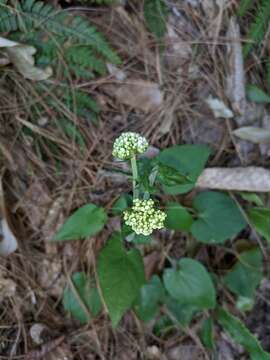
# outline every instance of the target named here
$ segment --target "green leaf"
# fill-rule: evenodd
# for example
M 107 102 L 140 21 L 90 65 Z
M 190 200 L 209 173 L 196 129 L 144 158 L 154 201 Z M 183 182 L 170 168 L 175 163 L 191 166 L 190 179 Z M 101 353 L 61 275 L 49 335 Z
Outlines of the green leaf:
M 141 286 L 145 283 L 144 272 L 144 267 L 142 258 L 138 250 L 134 249 L 127 252 L 123 249 L 121 236 L 119 234 L 115 234 L 107 243 L 100 253 L 98 258 L 97 267 L 99 281 L 104 300 L 108 310 L 113 326 L 116 327 L 121 318 L 126 311 L 131 308 L 139 293 Z
M 141 287 L 140 293 L 136 302 L 134 306 L 135 311 L 139 318 L 144 321 L 147 322 L 154 318 L 159 311 L 159 307 L 161 303 L 165 297 L 165 290 L 158 276 L 154 275 L 147 284 Z
M 160 39 L 166 34 L 167 28 L 166 30 L 166 25 L 168 14 L 168 9 L 166 4 L 164 0 L 145 0 L 144 3 L 144 17 L 147 25 L 149 29 L 156 37 L 156 38 Z
M 238 193 L 241 195 L 242 199 L 243 199 L 248 202 L 253 203 L 258 206 L 263 206 L 264 204 L 263 200 L 261 198 L 258 194 L 254 193 L 242 192 Z
M 91 316 L 97 316 L 102 309 L 101 301 L 97 290 L 92 279 L 83 272 L 77 272 L 72 275 L 72 281 L 74 288 L 68 285 L 64 290 L 63 299 L 63 305 L 66 311 L 70 313 L 72 317 L 80 321 L 81 325 L 87 323 L 91 318 Z
M 132 204 L 132 199 L 131 195 L 127 194 L 123 194 L 115 201 L 111 210 L 112 210 L 112 214 L 116 216 L 122 214 L 124 210 L 125 210 L 131 206 Z
M 185 193 L 189 191 L 194 187 L 198 177 L 201 173 L 204 168 L 210 154 L 210 151 L 208 147 L 203 145 L 182 145 L 180 146 L 174 146 L 170 148 L 164 150 L 160 152 L 156 159 L 159 164 L 166 168 L 171 169 L 175 171 L 175 177 L 181 177 L 181 181 L 176 181 L 175 184 L 168 185 L 163 181 L 163 186 L 166 193 L 173 194 L 178 194 Z M 167 175 L 172 176 L 170 173 Z M 166 176 L 163 174 L 163 178 Z
M 211 277 L 203 265 L 198 261 L 187 258 L 183 258 L 178 262 L 179 268 L 178 270 L 172 269 L 166 269 L 163 276 L 164 284 L 169 294 L 181 304 L 186 304 L 195 306 L 201 309 L 207 309 L 214 308 L 216 303 L 216 292 Z
M 168 310 L 172 316 L 174 321 L 179 325 L 184 326 L 184 327 L 189 326 L 190 323 L 192 319 L 196 312 L 198 312 L 198 308 L 192 305 L 188 304 L 183 304 L 176 300 L 168 296 L 165 301 L 165 305 L 167 306 Z
M 247 213 L 252 224 L 258 233 L 262 236 L 270 243 L 270 208 L 264 208 L 256 207 L 252 209 Z
M 262 256 L 261 252 L 259 248 L 253 248 L 255 249 L 248 250 L 241 253 L 237 262 L 227 274 L 223 278 L 224 282 L 233 293 L 241 297 L 251 299 L 255 296 L 256 290 L 262 278 Z
M 236 235 L 245 228 L 246 222 L 236 203 L 226 194 L 212 191 L 204 192 L 197 195 L 193 202 L 193 206 L 198 212 L 198 219 L 192 223 L 191 231 L 194 237 L 198 240 L 205 243 L 215 244 L 222 243 L 226 240 Z
M 217 313 L 218 317 L 218 321 L 225 330 L 231 337 L 233 340 L 243 346 L 245 350 L 249 352 L 252 360 L 270 360 L 270 354 L 264 351 L 256 337 L 249 331 L 239 319 L 230 314 L 226 310 L 219 308 Z
M 54 238 L 55 241 L 75 240 L 92 236 L 96 234 L 102 230 L 107 220 L 107 216 L 103 208 L 98 207 L 93 204 L 88 204 L 83 206 L 73 213 L 67 220 L 58 232 Z
M 165 227 L 169 229 L 176 230 L 189 231 L 191 227 L 193 220 L 193 219 L 190 213 L 184 207 L 179 204 L 175 202 L 168 202 L 166 206 L 166 212 L 167 216 L 165 222 Z
M 215 346 L 214 341 L 214 331 L 213 326 L 214 328 L 213 320 L 210 318 L 208 318 L 204 320 L 200 333 L 200 337 L 205 347 L 209 349 L 214 349 Z
M 268 94 L 258 87 L 254 85 L 248 85 L 246 91 L 247 89 L 247 96 L 248 100 L 253 102 L 258 103 L 265 104 L 270 103 L 270 97 Z

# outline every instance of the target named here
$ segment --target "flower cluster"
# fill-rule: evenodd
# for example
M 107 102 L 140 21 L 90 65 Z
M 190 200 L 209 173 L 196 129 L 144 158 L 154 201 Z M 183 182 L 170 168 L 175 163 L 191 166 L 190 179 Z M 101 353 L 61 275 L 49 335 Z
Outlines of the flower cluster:
M 165 219 L 166 217 L 166 213 L 160 210 L 156 210 L 154 207 L 154 202 L 152 199 L 146 200 L 134 199 L 132 208 L 124 212 L 124 220 L 127 225 L 131 226 L 132 230 L 137 234 L 141 234 L 146 236 L 151 234 L 155 229 L 159 229 L 163 228 Z
M 125 132 L 120 135 L 115 141 L 113 147 L 113 153 L 112 151 L 113 156 L 122 160 L 128 160 L 132 158 L 135 154 L 140 154 L 145 152 L 148 147 L 148 143 L 146 139 L 138 134 L 133 132 Z

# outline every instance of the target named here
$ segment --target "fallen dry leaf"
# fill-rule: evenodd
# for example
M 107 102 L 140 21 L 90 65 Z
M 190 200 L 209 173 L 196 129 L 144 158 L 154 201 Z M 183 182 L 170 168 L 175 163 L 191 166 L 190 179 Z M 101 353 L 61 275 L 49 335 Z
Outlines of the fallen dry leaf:
M 233 132 L 234 135 L 244 140 L 250 141 L 250 142 L 258 144 L 263 144 L 270 143 L 270 130 L 268 130 L 261 128 L 250 126 L 245 126 L 247 127 L 242 127 L 235 130 Z
M 184 63 L 190 60 L 192 54 L 192 49 L 190 43 L 181 38 L 175 30 L 178 26 L 169 17 L 169 22 L 167 26 L 166 48 L 163 55 L 165 63 L 168 68 L 173 71 L 178 71 L 182 69 Z M 189 61 L 188 66 L 190 62 Z
M 129 106 L 136 109 L 139 109 L 147 113 L 155 110 L 162 104 L 163 100 L 163 94 L 159 88 L 159 84 L 151 82 L 142 80 L 129 80 L 125 82 L 120 82 L 114 85 L 108 85 L 105 89 L 108 93 L 116 98 L 118 102 Z
M 232 108 L 240 115 L 244 115 L 246 108 L 245 80 L 244 64 L 241 40 L 240 28 L 235 17 L 232 17 L 230 20 L 228 29 L 227 36 L 230 40 L 227 44 L 228 63 L 227 78 L 226 93 L 232 104 Z
M 6 256 L 10 254 L 16 250 L 18 245 L 17 240 L 10 227 L 8 219 L 8 215 L 5 203 L 4 194 L 2 183 L 2 177 L 0 177 L 0 255 L 5 256 Z
M 0 273 L 0 304 L 5 298 L 9 297 L 14 296 L 16 292 L 16 284 L 12 279 L 6 278 L 3 272 L 1 270 Z
M 196 185 L 197 187 L 213 189 L 226 190 L 244 191 L 255 192 L 270 192 L 270 170 L 265 169 L 260 167 L 256 167 L 250 166 L 252 167 L 219 168 L 221 167 L 213 168 L 206 168 L 198 179 Z
M 58 256 L 53 259 L 43 259 L 40 265 L 39 273 L 39 281 L 41 286 L 46 290 L 49 295 L 57 297 L 61 296 L 66 283 L 66 280 L 63 272 L 61 259 Z
M 215 117 L 218 118 L 230 118 L 234 117 L 234 115 L 232 111 L 224 104 L 224 102 L 219 99 L 215 98 L 214 98 L 210 96 L 206 100 L 206 102 L 210 108 L 213 112 Z
M 41 69 L 35 66 L 35 61 L 33 56 L 36 52 L 36 50 L 33 46 L 22 44 L 0 37 L 0 48 L 2 48 L 4 53 L 8 56 L 8 60 L 15 66 L 19 73 L 27 79 L 34 80 L 38 81 L 48 79 L 52 74 L 52 67 L 46 67 L 45 69 Z

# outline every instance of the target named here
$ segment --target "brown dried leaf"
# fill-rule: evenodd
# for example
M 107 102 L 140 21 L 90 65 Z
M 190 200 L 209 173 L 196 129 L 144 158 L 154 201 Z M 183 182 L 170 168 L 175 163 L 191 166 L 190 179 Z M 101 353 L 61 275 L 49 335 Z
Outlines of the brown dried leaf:
M 17 240 L 11 229 L 8 218 L 8 215 L 5 203 L 4 194 L 2 183 L 2 177 L 0 177 L 0 255 L 6 256 L 10 254 L 16 250 L 18 245 L 17 244 Z
M 241 168 L 243 167 L 227 168 L 206 168 L 198 179 L 196 185 L 197 187 L 213 189 L 226 190 L 246 191 L 253 192 L 270 192 L 270 170 L 265 169 L 260 167 L 256 167 L 250 166 L 252 167 Z
M 5 278 L 4 273 L 2 272 L 0 272 L 0 304 L 5 298 L 9 297 L 14 296 L 16 292 L 16 286 L 15 282 L 11 279 Z
M 49 260 L 44 258 L 40 265 L 39 273 L 39 281 L 41 286 L 46 290 L 49 295 L 57 297 L 62 295 L 66 280 L 62 270 L 62 264 L 60 258 L 57 257 Z
M 129 106 L 136 109 L 139 109 L 147 113 L 155 110 L 162 104 L 163 100 L 163 93 L 161 92 L 157 83 L 141 80 L 129 80 L 126 82 L 124 82 L 113 85 L 106 86 L 105 90 L 110 94 L 116 98 L 118 102 Z
M 233 109 L 240 115 L 244 115 L 246 108 L 245 81 L 244 63 L 243 60 L 241 40 L 240 29 L 239 25 L 237 22 L 236 18 L 232 17 L 229 23 L 229 27 L 227 33 L 227 38 L 231 40 L 227 45 L 228 58 L 228 62 L 229 66 L 227 73 L 227 85 L 226 92 L 228 97 L 231 101 Z M 239 126 L 243 123 L 244 119 L 238 118 Z

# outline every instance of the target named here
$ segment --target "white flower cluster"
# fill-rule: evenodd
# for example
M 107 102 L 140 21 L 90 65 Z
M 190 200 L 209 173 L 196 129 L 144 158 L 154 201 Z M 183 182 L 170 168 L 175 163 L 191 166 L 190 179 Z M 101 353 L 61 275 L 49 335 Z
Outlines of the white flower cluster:
M 134 199 L 132 208 L 124 212 L 124 220 L 127 225 L 131 226 L 132 230 L 137 234 L 141 234 L 146 236 L 151 234 L 155 229 L 160 229 L 164 227 L 164 222 L 166 217 L 166 213 L 160 210 L 156 210 L 154 207 L 154 202 L 152 199 L 146 200 Z
M 113 156 L 122 160 L 128 160 L 132 158 L 135 154 L 140 154 L 145 152 L 149 145 L 146 139 L 138 134 L 134 132 L 125 132 L 120 135 L 115 141 L 113 147 L 113 153 L 112 151 Z

